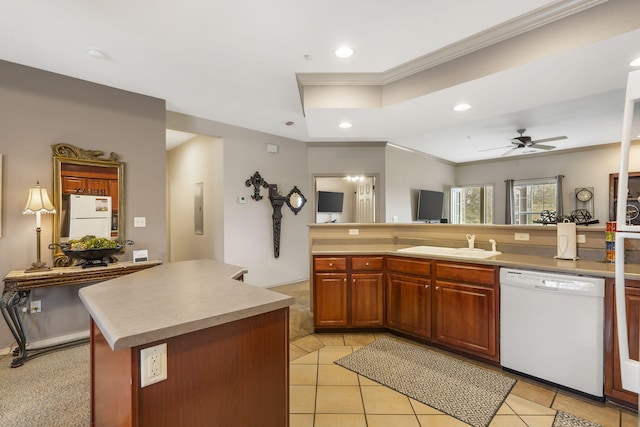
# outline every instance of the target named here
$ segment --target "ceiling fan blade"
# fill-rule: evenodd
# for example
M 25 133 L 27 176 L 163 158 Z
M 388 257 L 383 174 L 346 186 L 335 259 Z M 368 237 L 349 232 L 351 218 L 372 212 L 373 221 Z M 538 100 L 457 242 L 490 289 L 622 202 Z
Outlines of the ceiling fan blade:
M 555 137 L 531 141 L 532 144 L 536 144 L 542 142 L 548 142 L 560 140 L 567 139 L 567 136 L 559 136 Z
M 543 145 L 538 144 L 535 144 L 531 145 L 531 149 L 532 148 L 544 150 L 551 150 L 556 148 L 555 146 Z
M 512 153 L 516 150 L 518 150 L 518 147 L 514 147 L 512 148 L 501 155 L 501 157 L 503 157 L 507 156 Z
M 507 148 L 511 148 L 513 146 L 501 146 L 503 147 L 498 147 L 490 148 L 486 149 L 478 150 L 479 152 L 488 151 L 494 150 Z

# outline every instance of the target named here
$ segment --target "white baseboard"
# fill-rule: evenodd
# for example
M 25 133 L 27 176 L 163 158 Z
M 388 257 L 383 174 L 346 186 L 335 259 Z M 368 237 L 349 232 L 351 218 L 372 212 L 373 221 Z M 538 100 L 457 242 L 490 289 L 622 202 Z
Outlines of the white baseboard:
M 41 347 L 48 346 L 81 339 L 85 338 L 89 338 L 89 330 L 85 330 L 76 333 L 60 336 L 32 342 L 28 342 L 27 348 Z M 15 343 L 13 347 L 9 348 L 0 349 L 0 354 L 7 354 L 15 348 Z

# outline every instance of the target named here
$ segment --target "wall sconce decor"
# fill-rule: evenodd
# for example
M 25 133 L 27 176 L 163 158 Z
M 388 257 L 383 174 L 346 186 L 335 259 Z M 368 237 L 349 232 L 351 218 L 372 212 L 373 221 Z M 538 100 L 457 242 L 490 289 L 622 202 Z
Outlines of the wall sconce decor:
M 245 184 L 248 188 L 253 185 L 254 189 L 254 194 L 250 197 L 258 202 L 260 200 L 264 197 L 260 195 L 260 187 L 268 188 L 269 184 L 263 179 L 257 170 L 253 176 L 246 180 Z
M 36 222 L 37 260 L 24 272 L 31 272 L 51 269 L 45 263 L 41 261 L 41 213 L 52 214 L 56 212 L 54 207 L 50 200 L 46 189 L 40 187 L 39 181 L 38 180 L 36 187 L 30 188 L 29 193 L 28 200 L 22 214 L 36 214 Z
M 253 185 L 254 189 L 254 194 L 250 197 L 258 202 L 263 198 L 260 194 L 260 187 L 269 188 L 269 197 L 273 210 L 272 218 L 273 230 L 274 257 L 279 258 L 282 215 L 281 209 L 285 203 L 292 211 L 296 216 L 306 203 L 306 198 L 296 186 L 285 196 L 281 195 L 276 184 L 269 184 L 262 178 L 257 170 L 253 176 L 246 180 L 245 184 L 248 188 Z
M 306 202 L 306 198 L 296 186 L 289 192 L 287 196 L 282 196 L 279 192 L 276 184 L 269 184 L 269 197 L 273 210 L 272 218 L 273 226 L 274 257 L 279 258 L 281 226 L 282 216 L 281 208 L 285 203 L 293 211 L 295 215 L 300 211 Z

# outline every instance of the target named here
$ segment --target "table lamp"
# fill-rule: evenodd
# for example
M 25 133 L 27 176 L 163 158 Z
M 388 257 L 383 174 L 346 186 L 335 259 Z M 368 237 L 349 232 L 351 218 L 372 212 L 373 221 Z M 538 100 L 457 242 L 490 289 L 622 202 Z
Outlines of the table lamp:
M 36 216 L 37 253 L 37 260 L 24 272 L 31 272 L 51 269 L 45 263 L 41 261 L 41 213 L 54 213 L 56 212 L 54 207 L 50 200 L 46 189 L 40 187 L 39 181 L 38 180 L 36 187 L 30 188 L 29 193 L 28 200 L 24 210 L 23 209 L 23 214 L 35 214 Z

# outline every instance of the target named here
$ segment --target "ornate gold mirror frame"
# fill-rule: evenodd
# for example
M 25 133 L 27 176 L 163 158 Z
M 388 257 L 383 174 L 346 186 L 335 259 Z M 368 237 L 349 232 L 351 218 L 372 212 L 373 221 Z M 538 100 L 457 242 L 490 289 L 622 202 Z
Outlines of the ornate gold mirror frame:
M 121 242 L 125 242 L 124 217 L 124 163 L 119 161 L 119 155 L 112 152 L 109 157 L 104 157 L 104 151 L 82 149 L 68 144 L 61 143 L 52 145 L 53 157 L 53 194 L 55 209 L 53 231 L 53 244 L 59 245 L 67 240 L 68 223 L 69 219 L 68 198 L 73 194 L 103 196 L 110 196 L 112 200 L 111 239 Z M 55 246 L 54 253 L 54 265 L 59 267 L 72 265 L 72 260 L 65 256 L 59 246 Z

